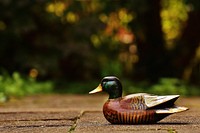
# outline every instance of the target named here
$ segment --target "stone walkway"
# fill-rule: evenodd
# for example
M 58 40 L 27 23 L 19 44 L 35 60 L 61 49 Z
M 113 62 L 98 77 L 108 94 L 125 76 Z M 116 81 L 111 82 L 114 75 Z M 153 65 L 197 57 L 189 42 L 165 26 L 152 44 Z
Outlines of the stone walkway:
M 27 97 L 20 99 L 11 99 L 8 103 L 0 105 L 0 133 L 18 133 L 25 132 L 38 133 L 42 132 L 47 133 L 65 133 L 69 132 L 76 133 L 102 133 L 106 133 L 111 132 L 115 133 L 128 132 L 151 133 L 156 133 L 154 132 L 163 133 L 200 133 L 200 97 L 190 98 L 179 98 L 176 104 L 186 106 L 190 108 L 188 111 L 172 115 L 164 119 L 157 124 L 141 125 L 113 125 L 108 123 L 105 119 L 102 113 L 102 107 L 107 98 L 107 95 L 66 95 L 52 94 L 50 95 L 39 95 Z

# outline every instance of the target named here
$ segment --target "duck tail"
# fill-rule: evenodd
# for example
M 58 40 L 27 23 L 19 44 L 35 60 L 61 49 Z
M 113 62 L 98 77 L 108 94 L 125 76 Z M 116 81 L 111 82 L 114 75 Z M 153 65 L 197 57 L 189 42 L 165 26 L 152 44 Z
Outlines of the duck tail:
M 161 109 L 157 109 L 156 112 L 158 114 L 171 114 L 181 112 L 188 110 L 188 108 L 186 107 L 173 106 L 175 107 Z

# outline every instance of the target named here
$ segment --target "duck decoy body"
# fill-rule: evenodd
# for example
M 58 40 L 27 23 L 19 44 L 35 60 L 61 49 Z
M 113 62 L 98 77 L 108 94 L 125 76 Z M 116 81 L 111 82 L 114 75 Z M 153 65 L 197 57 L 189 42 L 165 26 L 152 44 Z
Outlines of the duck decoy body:
M 168 116 L 174 113 L 180 112 L 188 110 L 188 108 L 175 106 L 174 103 L 179 97 L 179 95 L 174 95 L 160 96 L 143 93 L 133 94 L 122 97 L 122 87 L 121 83 L 118 78 L 113 76 L 108 76 L 110 77 L 104 77 L 98 87 L 89 93 L 90 94 L 103 91 L 107 92 L 109 94 L 109 98 L 105 103 L 103 107 L 103 113 L 105 117 L 110 123 L 115 124 L 140 124 L 155 123 Z

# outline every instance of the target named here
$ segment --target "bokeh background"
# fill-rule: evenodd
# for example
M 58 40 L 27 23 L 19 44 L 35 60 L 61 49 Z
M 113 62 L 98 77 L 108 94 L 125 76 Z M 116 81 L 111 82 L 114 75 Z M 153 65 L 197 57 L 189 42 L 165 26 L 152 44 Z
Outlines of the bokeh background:
M 21 96 L 38 93 L 60 92 L 61 93 L 86 93 L 98 85 L 102 77 L 109 75 L 114 75 L 120 78 L 123 83 L 125 93 L 146 92 L 161 94 L 200 95 L 200 1 L 196 0 L 156 0 L 152 1 L 146 0 L 117 0 L 115 1 L 107 0 L 35 0 L 25 1 L 7 0 L 0 0 L 0 89 L 0 97 L 2 101 L 11 96 Z

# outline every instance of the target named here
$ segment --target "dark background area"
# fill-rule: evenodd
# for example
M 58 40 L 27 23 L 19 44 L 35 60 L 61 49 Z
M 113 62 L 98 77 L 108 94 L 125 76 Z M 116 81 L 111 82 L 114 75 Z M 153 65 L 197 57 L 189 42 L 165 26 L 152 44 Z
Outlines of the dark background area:
M 79 88 L 75 85 L 83 86 L 92 81 L 100 81 L 103 76 L 111 75 L 115 75 L 122 79 L 129 80 L 126 82 L 134 82 L 144 84 L 156 84 L 163 83 L 162 78 L 168 79 L 166 85 L 171 83 L 180 86 L 184 83 L 188 85 L 195 86 L 199 91 L 200 78 L 200 1 L 196 0 L 156 0 L 152 1 L 144 0 L 136 0 L 132 1 L 126 0 L 121 1 L 99 0 L 36 0 L 26 1 L 0 0 L 0 64 L 2 79 L 7 76 L 11 80 L 15 79 L 12 73 L 17 73 L 20 80 L 20 76 L 33 78 L 37 82 L 42 82 L 51 81 L 55 83 L 55 88 L 59 89 L 62 84 L 71 85 L 74 89 Z M 9 82 L 3 86 L 1 92 L 5 92 L 5 87 Z

